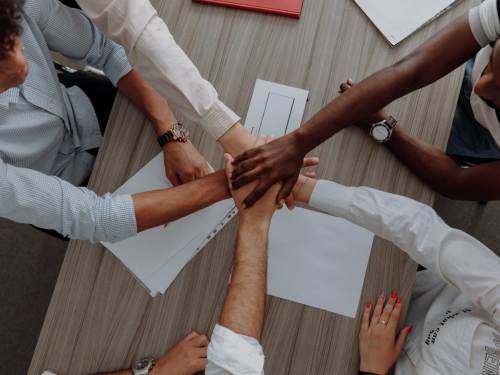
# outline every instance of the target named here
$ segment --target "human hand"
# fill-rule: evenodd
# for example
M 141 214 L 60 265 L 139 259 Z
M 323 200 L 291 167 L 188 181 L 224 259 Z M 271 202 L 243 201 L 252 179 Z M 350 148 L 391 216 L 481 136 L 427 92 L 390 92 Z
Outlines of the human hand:
M 354 124 L 355 125 L 367 131 L 370 131 L 373 124 L 386 120 L 389 117 L 383 108 L 362 120 Z M 348 79 L 346 83 L 342 83 L 340 86 L 341 92 L 345 92 L 352 88 L 356 83 L 352 79 Z
M 199 178 L 206 176 L 212 172 L 206 161 L 203 157 L 190 142 L 171 141 L 163 147 L 164 155 L 165 174 L 174 187 L 182 184 L 181 177 L 185 184 L 186 183 Z
M 284 181 L 281 189 L 277 196 L 276 203 L 281 206 L 285 203 L 285 199 L 289 196 L 299 176 L 303 164 L 306 151 L 302 150 L 297 135 L 293 132 L 277 139 L 271 143 L 267 143 L 259 147 L 248 150 L 236 157 L 232 164 L 236 166 L 230 177 L 233 190 L 237 190 L 246 185 L 257 180 L 258 183 L 248 196 L 244 199 L 243 203 L 246 207 L 250 207 L 257 201 L 273 186 L 280 181 Z M 314 158 L 310 159 L 314 166 L 319 163 L 319 159 Z M 293 206 L 291 199 L 286 205 Z
M 208 362 L 207 357 L 207 349 L 209 342 L 205 335 L 200 335 L 195 332 L 192 332 L 181 341 L 161 358 L 155 362 L 154 366 L 150 372 L 150 375 L 192 375 L 205 369 Z
M 378 300 L 370 323 L 371 303 L 368 302 L 363 315 L 361 330 L 359 336 L 359 341 L 361 361 L 360 366 L 360 371 L 381 375 L 385 375 L 396 361 L 402 351 L 407 338 L 414 326 L 403 328 L 396 339 L 396 331 L 401 311 L 402 305 L 401 298 L 397 298 L 397 293 L 393 291 L 384 309 L 385 296 L 383 293 Z M 378 322 L 383 320 L 386 324 Z
M 237 208 L 240 213 L 240 220 L 244 221 L 249 218 L 256 223 L 270 223 L 272 216 L 277 208 L 276 200 L 275 198 L 281 187 L 281 181 L 272 186 L 262 198 L 259 202 L 254 205 L 251 209 L 245 210 L 246 207 L 242 203 L 248 194 L 254 189 L 258 182 L 254 181 L 243 188 L 238 190 L 231 190 L 231 192 Z M 234 169 L 232 156 L 227 153 L 224 156 L 226 162 L 225 164 L 225 168 L 228 179 L 228 183 L 232 183 L 229 178 Z M 254 147 L 258 147 L 275 139 L 275 136 L 268 136 L 267 138 L 263 135 L 259 135 L 254 143 Z

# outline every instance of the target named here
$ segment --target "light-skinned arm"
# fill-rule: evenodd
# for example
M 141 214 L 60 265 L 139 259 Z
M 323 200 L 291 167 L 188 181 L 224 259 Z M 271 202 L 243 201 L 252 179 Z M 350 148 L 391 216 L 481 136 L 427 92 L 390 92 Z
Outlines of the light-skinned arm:
M 145 114 L 152 124 L 158 137 L 166 133 L 177 121 L 166 100 L 133 69 L 131 72 L 124 76 L 118 81 L 117 88 L 126 96 Z M 206 161 L 190 142 L 172 141 L 163 146 L 165 170 L 166 176 L 175 187 L 182 184 L 181 177 L 184 182 L 188 182 L 197 178 L 201 178 L 211 173 L 211 171 Z
M 208 362 L 207 357 L 207 349 L 209 342 L 205 335 L 200 335 L 195 332 L 191 332 L 174 347 L 159 359 L 155 361 L 155 364 L 148 375 L 192 375 L 200 371 L 204 370 Z M 134 375 L 132 370 L 130 369 L 100 375 Z M 48 371 L 41 375 L 55 375 Z
M 372 75 L 359 83 L 351 90 L 335 99 L 299 129 L 269 144 L 244 152 L 235 159 L 236 168 L 233 174 L 233 188 L 237 189 L 258 179 L 260 183 L 244 201 L 247 207 L 251 206 L 272 186 L 278 181 L 284 181 L 282 189 L 277 198 L 279 201 L 290 194 L 299 175 L 300 167 L 305 154 L 347 126 L 363 119 L 382 108 L 396 99 L 430 84 L 457 68 L 478 52 L 480 48 L 469 26 L 468 15 L 466 13 L 442 29 L 413 52 L 399 62 Z
M 251 186 L 241 190 L 233 192 L 233 197 L 239 212 L 239 230 L 232 276 L 219 324 L 238 334 L 250 337 L 260 341 L 263 323 L 265 306 L 267 278 L 267 246 L 269 229 L 272 217 L 277 207 L 275 198 L 281 186 L 279 182 L 252 209 L 246 210 L 241 209 L 241 203 Z M 226 174 L 230 174 L 233 169 L 232 163 L 233 159 L 231 155 L 226 153 L 224 156 L 226 161 Z M 264 136 L 259 136 L 255 145 L 264 144 L 265 140 Z M 269 136 L 266 141 L 271 141 L 275 137 Z

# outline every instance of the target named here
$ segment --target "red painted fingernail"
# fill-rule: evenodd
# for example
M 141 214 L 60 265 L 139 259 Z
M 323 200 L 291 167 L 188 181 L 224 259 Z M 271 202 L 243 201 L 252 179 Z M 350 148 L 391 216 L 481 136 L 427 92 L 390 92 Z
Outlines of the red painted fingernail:
M 411 333 L 412 329 L 413 331 L 413 326 L 412 326 L 410 327 L 409 327 L 407 331 L 408 331 L 408 334 Z
M 399 298 L 397 298 L 396 302 L 397 304 L 401 304 L 402 300 L 400 296 Z
M 368 308 L 371 308 L 371 303 L 369 300 L 366 307 Z
M 391 295 L 391 299 L 392 297 L 393 299 L 397 297 L 397 292 L 395 291 L 393 291 Z

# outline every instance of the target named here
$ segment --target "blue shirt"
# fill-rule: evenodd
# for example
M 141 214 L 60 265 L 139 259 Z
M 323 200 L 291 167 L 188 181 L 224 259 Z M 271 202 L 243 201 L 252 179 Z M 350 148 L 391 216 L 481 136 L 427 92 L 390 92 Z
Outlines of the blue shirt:
M 49 50 L 57 52 L 76 62 L 86 61 L 91 65 L 102 69 L 114 85 L 131 70 L 124 51 L 121 47 L 104 36 L 82 12 L 65 6 L 56 0 L 28 0 L 25 5 L 23 17 L 20 23 L 20 37 L 29 67 L 29 72 L 24 83 L 0 94 L 0 216 L 19 222 L 32 224 L 42 228 L 53 229 L 71 238 L 87 239 L 93 242 L 102 241 L 114 242 L 135 235 L 137 230 L 133 202 L 130 195 L 113 196 L 109 194 L 99 197 L 88 189 L 74 186 L 80 184 L 91 172 L 95 158 L 85 151 L 99 146 L 102 139 L 96 115 L 89 99 L 78 87 L 66 88 L 59 83 Z

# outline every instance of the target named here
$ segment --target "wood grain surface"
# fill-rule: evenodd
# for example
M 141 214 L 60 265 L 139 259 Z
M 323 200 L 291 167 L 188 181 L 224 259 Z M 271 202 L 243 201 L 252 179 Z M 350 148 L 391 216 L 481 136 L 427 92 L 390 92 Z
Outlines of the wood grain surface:
M 466 0 L 395 48 L 391 48 L 356 4 L 350 0 L 304 0 L 301 20 L 235 9 L 194 3 L 189 0 L 157 1 L 152 2 L 168 25 L 176 40 L 207 79 L 215 86 L 222 101 L 244 118 L 248 109 L 255 82 L 258 78 L 309 90 L 309 98 L 304 117 L 304 122 L 336 97 L 339 85 L 349 78 L 359 81 L 370 74 L 399 60 L 445 25 L 481 1 Z M 194 260 L 187 265 L 164 295 L 152 299 L 123 264 L 101 245 L 74 240 L 70 243 L 29 370 L 29 375 L 39 375 L 47 369 L 59 375 L 93 374 L 129 368 L 135 359 L 147 355 L 158 358 L 192 330 L 209 336 L 220 315 L 228 284 L 238 224 L 234 219 Z M 357 375 L 359 358 L 357 337 L 364 305 L 368 300 L 375 301 L 380 292 L 396 290 L 402 297 L 406 313 L 417 266 L 407 255 L 388 242 L 375 237 L 356 320 L 274 297 L 268 297 L 262 343 L 266 357 L 265 374 L 282 375 L 326 374 Z M 433 205 L 434 192 L 424 185 L 388 151 L 357 129 L 348 127 L 309 153 L 322 159 L 316 170 L 319 178 L 355 186 L 363 185 L 406 196 Z M 152 126 L 134 105 L 118 94 L 89 186 L 99 194 L 115 190 L 160 152 Z M 463 74 L 463 66 L 438 82 L 391 104 L 388 111 L 411 134 L 442 149 L 446 146 Z M 202 128 L 188 122 L 177 112 L 178 119 L 189 126 L 192 141 L 215 169 L 223 167 L 223 150 Z

